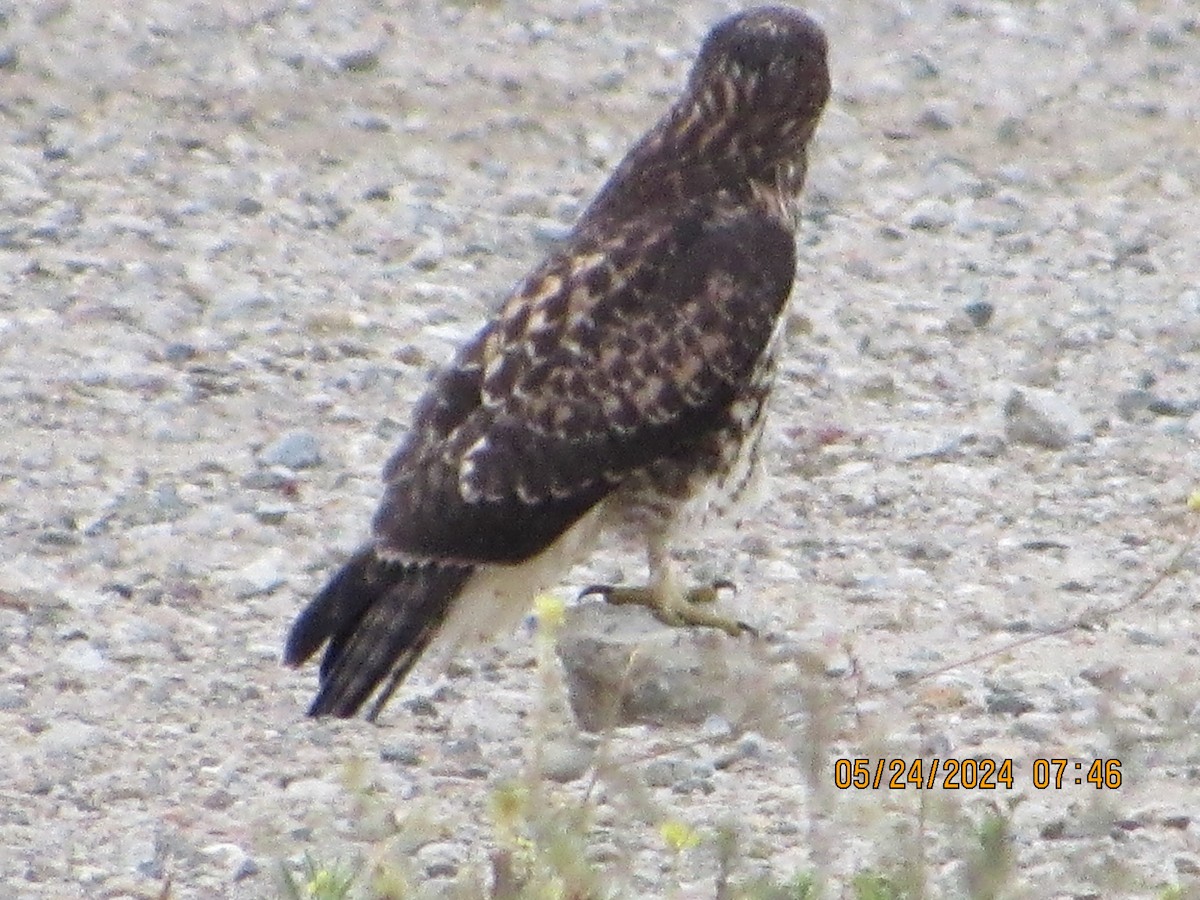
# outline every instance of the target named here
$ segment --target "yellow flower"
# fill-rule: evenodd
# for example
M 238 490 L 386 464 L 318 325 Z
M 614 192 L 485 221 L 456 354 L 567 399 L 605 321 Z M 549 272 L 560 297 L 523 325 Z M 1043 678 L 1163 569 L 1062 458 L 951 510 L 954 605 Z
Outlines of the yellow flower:
M 536 617 L 539 624 L 539 628 L 548 632 L 554 632 L 561 626 L 565 618 L 566 603 L 559 597 L 551 594 L 541 594 L 536 597 L 534 603 Z
M 1191 493 L 1187 500 L 1187 505 L 1190 510 L 1200 512 L 1200 488 Z
M 700 841 L 700 836 L 696 831 L 686 824 L 677 820 L 670 819 L 665 821 L 660 825 L 659 832 L 664 841 L 671 850 L 677 853 L 690 849 L 698 845 Z

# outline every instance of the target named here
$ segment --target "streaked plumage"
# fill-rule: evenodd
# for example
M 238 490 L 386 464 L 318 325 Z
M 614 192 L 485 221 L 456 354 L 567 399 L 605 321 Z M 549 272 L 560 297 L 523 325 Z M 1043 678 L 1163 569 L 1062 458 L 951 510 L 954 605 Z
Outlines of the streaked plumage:
M 487 637 L 525 612 L 533 595 L 554 582 L 605 526 L 632 523 L 649 541 L 654 582 L 673 585 L 666 550 L 674 526 L 707 500 L 739 494 L 754 469 L 783 314 L 794 280 L 795 199 L 804 181 L 807 146 L 829 93 L 825 38 L 817 25 L 798 11 L 770 6 L 732 16 L 709 32 L 680 101 L 629 152 L 560 247 L 528 276 L 418 402 L 408 437 L 384 469 L 385 491 L 369 543 L 353 556 L 296 620 L 286 646 L 285 662 L 299 665 L 327 642 L 313 714 L 353 715 L 378 690 L 372 718 L 433 639 L 448 647 Z

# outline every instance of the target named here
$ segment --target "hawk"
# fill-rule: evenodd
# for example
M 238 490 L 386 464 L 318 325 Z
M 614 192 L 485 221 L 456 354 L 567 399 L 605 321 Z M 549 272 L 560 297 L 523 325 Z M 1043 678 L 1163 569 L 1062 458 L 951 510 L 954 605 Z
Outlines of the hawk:
M 795 235 L 807 148 L 830 92 L 825 35 L 814 21 L 796 9 L 764 6 L 726 18 L 708 33 L 680 98 L 622 160 L 562 244 L 518 285 L 496 313 L 435 379 L 415 407 L 410 432 L 384 468 L 385 490 L 368 540 L 297 617 L 286 643 L 284 663 L 299 666 L 324 645 L 319 688 L 308 714 L 351 717 L 376 695 L 367 718 L 373 720 L 423 652 L 485 639 L 520 620 L 536 594 L 554 583 L 606 528 L 633 529 L 648 545 L 649 586 L 589 588 L 613 602 L 643 602 L 669 623 L 718 627 L 734 635 L 747 628 L 697 604 L 714 596 L 717 586 L 685 590 L 668 554 L 673 537 L 697 518 L 722 511 L 752 482 L 795 265 Z

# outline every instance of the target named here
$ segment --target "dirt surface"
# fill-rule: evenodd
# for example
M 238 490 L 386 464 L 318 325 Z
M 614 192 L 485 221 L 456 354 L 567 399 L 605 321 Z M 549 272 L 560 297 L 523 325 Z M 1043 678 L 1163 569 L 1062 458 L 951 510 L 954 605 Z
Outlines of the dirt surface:
M 584 792 L 569 763 L 590 746 L 561 722 L 525 631 L 467 659 L 443 681 L 414 680 L 377 726 L 304 720 L 316 673 L 278 666 L 283 630 L 333 565 L 361 540 L 378 495 L 378 473 L 428 375 L 565 229 L 615 161 L 676 93 L 705 28 L 735 7 L 721 3 L 506 2 L 480 8 L 422 2 L 80 2 L 0 3 L 0 465 L 0 793 L 0 877 L 12 897 L 160 897 L 274 897 L 277 862 L 387 857 L 437 893 L 485 868 L 497 834 L 486 812 L 497 785 L 521 771 L 543 726 L 553 731 L 563 798 Z M 695 726 L 620 728 L 604 751 L 643 791 L 637 802 L 605 780 L 595 791 L 590 851 L 614 896 L 714 896 L 718 855 L 707 842 L 672 858 L 658 824 L 674 818 L 702 835 L 727 822 L 740 832 L 736 879 L 824 872 L 839 897 L 856 873 L 920 871 L 930 896 L 962 897 L 987 874 L 972 860 L 989 811 L 1006 820 L 1011 897 L 1200 896 L 1200 557 L 1193 549 L 1157 591 L 1106 621 L 969 662 L 912 685 L 905 681 L 1127 599 L 1159 573 L 1193 526 L 1182 501 L 1200 482 L 1200 13 L 1194 3 L 850 2 L 810 6 L 829 32 L 835 91 L 813 152 L 788 358 L 775 410 L 770 502 L 739 531 L 713 530 L 685 558 L 740 583 L 733 608 L 763 631 L 761 645 L 715 639 L 712 652 L 757 662 L 761 694 L 796 716 L 746 733 L 730 717 Z M 837 791 L 834 758 L 914 756 L 1015 760 L 1012 790 Z M 562 596 L 592 581 L 639 575 L 640 558 L 617 545 L 575 571 Z M 1120 788 L 1073 785 L 1093 759 L 1120 760 Z M 1069 759 L 1064 787 L 1034 788 L 1034 759 Z

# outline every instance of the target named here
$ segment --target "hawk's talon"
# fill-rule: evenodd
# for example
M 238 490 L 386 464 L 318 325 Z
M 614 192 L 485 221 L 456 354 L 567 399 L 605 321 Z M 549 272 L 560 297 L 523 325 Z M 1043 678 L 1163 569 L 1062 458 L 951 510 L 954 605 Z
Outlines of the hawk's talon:
M 728 618 L 705 608 L 719 600 L 719 590 L 736 590 L 736 586 L 730 581 L 722 579 L 709 584 L 695 587 L 676 599 L 651 587 L 638 587 L 607 585 L 590 585 L 581 591 L 578 598 L 596 595 L 613 605 L 637 605 L 646 608 L 662 623 L 671 627 L 708 627 L 718 629 L 735 638 L 745 633 L 757 637 L 757 630 L 745 622 Z
M 581 600 L 588 596 L 599 595 L 607 602 L 613 591 L 618 589 L 612 585 L 594 584 L 583 588 L 577 596 L 576 600 Z
M 735 583 L 727 579 L 718 579 L 707 585 L 699 585 L 687 591 L 685 598 L 689 604 L 709 604 L 718 602 L 720 590 L 728 590 L 733 593 L 737 594 L 737 588 Z

